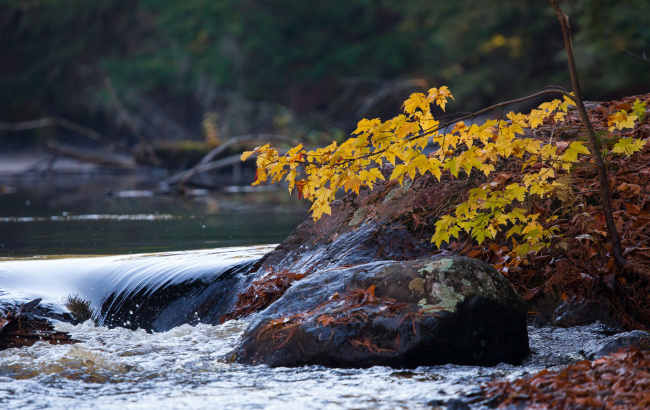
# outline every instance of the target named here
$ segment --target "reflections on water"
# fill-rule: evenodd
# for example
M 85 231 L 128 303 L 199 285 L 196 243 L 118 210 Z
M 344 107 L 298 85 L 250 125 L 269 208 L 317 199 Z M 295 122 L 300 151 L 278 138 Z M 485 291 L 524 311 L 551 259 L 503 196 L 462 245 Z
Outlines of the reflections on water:
M 285 190 L 273 191 L 233 192 L 229 189 L 218 193 L 200 192 L 200 196 L 187 197 L 154 195 L 158 179 L 136 175 L 120 176 L 83 176 L 78 175 L 24 179 L 0 178 L 0 188 L 9 185 L 11 189 L 0 190 L 0 257 L 67 254 L 103 254 L 136 253 L 249 245 L 280 242 L 299 224 L 307 218 L 308 203 L 289 196 Z
M 66 222 L 67 221 L 109 221 L 113 220 L 122 221 L 144 221 L 169 220 L 176 218 L 172 215 L 168 214 L 149 214 L 127 215 L 116 215 L 106 214 L 100 215 L 96 214 L 88 215 L 71 215 L 65 214 L 61 216 L 37 217 L 0 217 L 0 222 L 35 222 L 58 221 Z M 194 219 L 197 217 L 190 216 L 190 219 Z M 179 219 L 183 217 L 175 217 Z

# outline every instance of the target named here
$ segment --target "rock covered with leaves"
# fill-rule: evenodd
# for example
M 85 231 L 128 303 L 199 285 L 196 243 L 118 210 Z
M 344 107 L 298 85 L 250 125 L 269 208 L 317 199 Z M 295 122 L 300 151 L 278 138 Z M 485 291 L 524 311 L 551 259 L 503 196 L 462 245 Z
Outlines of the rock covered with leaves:
M 623 349 L 611 355 L 593 361 L 585 360 L 561 369 L 553 370 L 545 369 L 533 376 L 512 381 L 508 380 L 498 380 L 488 384 L 484 390 L 485 396 L 490 397 L 490 402 L 502 408 L 543 408 L 566 409 L 640 409 L 650 407 L 650 397 L 647 392 L 650 387 L 650 351 L 644 351 L 633 347 L 628 349 Z
M 505 278 L 488 264 L 470 258 L 437 256 L 408 262 L 384 261 L 317 272 L 294 284 L 284 295 L 255 318 L 246 333 L 239 354 L 239 362 L 277 366 L 321 365 L 339 367 L 368 367 L 376 365 L 411 367 L 449 363 L 491 365 L 501 362 L 519 363 L 529 354 L 525 305 Z

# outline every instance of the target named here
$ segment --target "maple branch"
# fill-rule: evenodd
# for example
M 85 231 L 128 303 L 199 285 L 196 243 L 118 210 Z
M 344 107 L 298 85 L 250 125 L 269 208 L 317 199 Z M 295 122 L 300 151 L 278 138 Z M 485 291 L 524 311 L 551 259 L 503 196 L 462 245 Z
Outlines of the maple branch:
M 556 13 L 562 29 L 572 86 L 575 97 L 574 99 L 582 121 L 586 129 L 591 152 L 597 166 L 600 183 L 600 198 L 605 218 L 606 224 L 612 247 L 612 253 L 615 261 L 619 268 L 623 268 L 629 263 L 622 254 L 620 239 L 615 224 L 612 210 L 607 168 L 603 161 L 600 151 L 598 141 L 584 105 L 580 89 L 572 45 L 569 18 L 561 8 L 557 0 L 549 0 Z
M 575 101 L 575 97 L 563 88 L 556 87 L 545 90 L 543 90 L 533 94 L 515 99 L 499 103 L 472 113 L 456 118 L 445 123 L 441 123 L 436 127 L 405 139 L 407 142 L 422 137 L 431 135 L 456 123 L 468 119 L 472 119 L 480 115 L 490 111 L 496 108 L 504 107 L 509 105 L 534 99 L 543 95 L 550 94 L 561 94 Z M 386 148 L 355 158 L 349 158 L 336 165 L 341 165 L 348 162 L 353 162 L 359 159 L 367 159 L 386 152 L 387 148 Z M 301 164 L 320 165 L 316 162 L 311 162 L 304 160 L 306 161 L 296 161 Z M 319 155 L 311 155 L 316 157 Z

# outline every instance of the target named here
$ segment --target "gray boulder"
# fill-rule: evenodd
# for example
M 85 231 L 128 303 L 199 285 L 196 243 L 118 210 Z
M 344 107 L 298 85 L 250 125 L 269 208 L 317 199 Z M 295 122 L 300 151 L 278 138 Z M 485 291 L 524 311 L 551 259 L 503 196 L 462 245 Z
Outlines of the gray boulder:
M 319 270 L 293 285 L 283 296 L 255 317 L 248 329 L 238 353 L 238 362 L 282 366 L 322 365 L 333 367 L 368 367 L 378 365 L 410 368 L 448 363 L 475 365 L 493 365 L 500 362 L 519 363 L 529 354 L 525 305 L 506 279 L 488 264 L 470 258 L 438 256 L 404 262 L 384 261 L 343 268 Z
M 584 353 L 588 359 L 593 360 L 609 355 L 616 352 L 620 349 L 634 347 L 647 350 L 650 349 L 650 332 L 636 330 L 628 332 L 621 333 L 611 336 L 603 341 L 593 348 Z

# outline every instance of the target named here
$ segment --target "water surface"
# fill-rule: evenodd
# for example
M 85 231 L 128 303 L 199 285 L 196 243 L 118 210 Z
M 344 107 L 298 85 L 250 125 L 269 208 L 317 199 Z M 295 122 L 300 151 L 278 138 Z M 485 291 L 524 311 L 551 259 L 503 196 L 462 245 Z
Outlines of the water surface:
M 597 331 L 584 332 L 580 329 L 529 328 L 533 358 L 523 366 L 501 365 L 490 367 L 444 365 L 406 370 L 377 367 L 366 369 L 330 369 L 316 366 L 271 369 L 265 366 L 247 366 L 234 363 L 234 353 L 249 322 L 244 320 L 230 321 L 220 325 L 198 322 L 193 326 L 185 323 L 159 333 L 121 327 L 109 328 L 90 321 L 77 325 L 57 322 L 56 329 L 70 333 L 80 344 L 59 346 L 40 342 L 31 347 L 0 351 L 0 408 L 150 409 L 221 408 L 272 409 L 427 409 L 429 400 L 450 398 L 497 377 L 513 378 L 536 372 L 547 366 L 578 360 L 575 352 L 601 337 Z M 224 193 L 188 198 L 149 196 L 145 193 L 156 186 L 150 179 L 78 177 L 0 180 L 0 255 L 0 302 L 21 303 L 39 297 L 52 309 L 62 311 L 65 297 L 75 293 L 87 299 L 95 312 L 110 293 L 128 296 L 145 288 L 148 295 L 174 283 L 205 283 L 205 287 L 218 285 L 217 277 L 235 264 L 252 263 L 273 246 L 242 246 L 281 242 L 307 215 L 307 207 L 282 192 Z M 106 196 L 106 189 L 131 192 L 123 196 Z
M 17 256 L 70 254 L 122 254 L 212 248 L 219 247 L 279 243 L 299 224 L 308 217 L 308 204 L 290 196 L 286 190 L 262 192 L 232 192 L 224 191 L 216 193 L 197 192 L 200 196 L 186 197 L 166 195 L 154 195 L 159 178 L 138 175 L 110 176 L 92 175 L 38 176 L 27 178 L 0 178 L 0 257 Z

